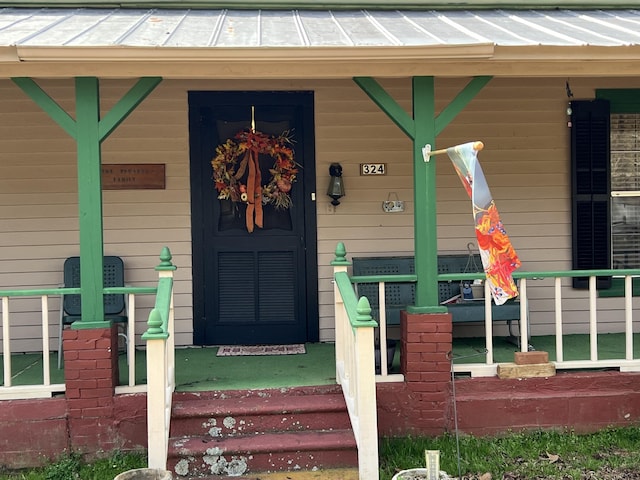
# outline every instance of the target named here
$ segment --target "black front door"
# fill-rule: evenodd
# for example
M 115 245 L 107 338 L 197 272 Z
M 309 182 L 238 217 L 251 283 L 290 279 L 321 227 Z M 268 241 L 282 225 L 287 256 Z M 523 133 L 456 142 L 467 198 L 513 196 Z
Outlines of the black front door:
M 309 92 L 190 92 L 189 100 L 192 219 L 194 330 L 194 345 L 244 344 L 285 344 L 318 340 L 317 274 L 315 208 L 315 171 L 313 121 L 313 94 Z

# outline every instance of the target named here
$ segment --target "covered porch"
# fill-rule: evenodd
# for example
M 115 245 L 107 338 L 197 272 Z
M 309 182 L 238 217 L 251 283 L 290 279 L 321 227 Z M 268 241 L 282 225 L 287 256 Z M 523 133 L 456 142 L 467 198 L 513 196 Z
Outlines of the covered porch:
M 176 349 L 176 391 L 242 390 L 335 384 L 335 347 L 333 343 L 306 344 L 306 354 L 291 356 L 286 355 L 262 357 L 220 357 L 216 355 L 218 347 L 189 347 Z M 12 358 L 12 386 L 42 385 L 42 356 L 40 352 L 14 354 Z M 453 364 L 484 364 L 486 356 L 486 343 L 484 337 L 461 337 L 453 339 Z M 591 354 L 589 336 L 585 334 L 573 334 L 565 337 L 564 358 L 569 361 L 587 360 Z M 624 334 L 601 334 L 598 344 L 598 358 L 605 361 L 620 358 L 624 355 Z M 515 352 L 520 350 L 505 337 L 496 337 L 493 346 L 493 354 L 496 364 L 513 362 Z M 554 336 L 533 336 L 530 343 L 542 351 L 548 352 L 550 361 L 556 361 L 555 340 Z M 146 384 L 146 356 L 143 349 L 135 352 L 135 385 Z M 57 352 L 52 352 L 49 359 L 51 383 L 64 384 L 64 370 L 54 367 L 57 360 Z M 119 362 L 119 385 L 125 385 L 129 383 L 125 354 L 121 352 Z M 400 374 L 400 348 L 398 344 L 395 357 L 387 373 L 391 375 Z M 634 333 L 633 342 L 636 359 L 640 340 Z M 456 378 L 463 378 L 469 375 L 460 373 Z M 0 383 L 4 384 L 3 375 L 0 371 Z M 610 370 L 606 367 L 597 368 L 592 370 Z
M 585 171 L 572 167 L 573 138 L 609 159 L 610 149 L 570 134 L 574 122 L 586 122 L 567 108 L 577 99 L 610 101 L 611 107 L 594 121 L 614 118 L 622 136 L 635 97 L 640 71 L 636 10 L 594 11 L 547 10 L 481 11 L 335 11 L 128 9 L 107 6 L 106 10 L 2 9 L 1 75 L 0 198 L 0 296 L 2 300 L 3 395 L 19 415 L 43 401 L 56 405 L 58 426 L 71 414 L 83 448 L 148 445 L 155 466 L 165 465 L 173 389 L 235 390 L 247 369 L 276 383 L 245 383 L 246 389 L 295 388 L 339 383 L 360 448 L 361 478 L 373 479 L 376 466 L 376 436 L 410 433 L 437 434 L 452 428 L 457 400 L 459 428 L 479 434 L 515 427 L 622 424 L 638 420 L 638 359 L 633 278 L 638 276 L 635 204 L 628 189 L 581 192 L 589 198 L 587 223 L 573 224 L 574 214 L 586 206 L 572 188 Z M 305 238 L 285 255 L 296 278 L 268 275 L 251 285 L 306 284 L 279 303 L 269 298 L 270 313 L 294 305 L 305 313 L 298 326 L 306 336 L 309 351 L 295 363 L 285 357 L 258 363 L 266 372 L 238 357 L 219 365 L 204 305 L 226 284 L 212 281 L 223 270 L 240 279 L 245 259 L 220 264 L 207 233 L 222 223 L 207 214 L 219 200 L 207 170 L 218 143 L 207 136 L 227 120 L 214 115 L 229 91 L 249 104 L 266 92 L 293 93 L 304 98 L 306 182 L 293 186 L 300 195 L 295 211 Z M 424 160 L 423 147 L 444 147 L 478 139 L 487 145 L 481 158 L 502 217 L 525 268 L 518 272 L 522 321 L 517 346 L 503 342 L 506 326 L 494 324 L 489 300 L 481 323 L 453 326 L 448 309 L 437 299 L 438 282 L 474 279 L 472 274 L 443 276 L 436 271 L 438 254 L 459 254 L 474 237 L 468 199 L 448 162 Z M 65 258 L 79 254 L 82 267 L 82 320 L 70 329 L 73 362 L 79 360 L 84 338 L 100 331 L 100 348 L 91 361 L 110 364 L 103 390 L 92 380 L 69 389 L 51 356 L 57 343 L 61 266 Z M 124 257 L 130 285 L 116 291 L 132 297 L 129 360 L 117 356 L 117 335 L 104 314 L 102 270 L 105 253 Z M 102 165 L 162 164 L 167 168 L 164 187 L 103 191 Z M 384 304 L 360 303 L 354 284 L 375 283 L 385 302 L 385 283 L 414 283 L 416 299 L 405 307 L 399 326 L 386 326 Z M 498 367 L 529 346 L 547 351 L 558 375 L 521 381 L 496 379 Z M 393 275 L 354 279 L 351 258 L 378 255 L 414 255 L 416 272 L 400 278 Z M 170 245 L 177 271 L 160 316 L 150 316 L 159 287 L 152 268 L 161 245 Z M 325 194 L 330 164 L 342 163 L 347 194 L 336 207 Z M 390 370 L 382 348 L 379 375 L 374 370 L 376 336 L 394 338 L 399 344 Z M 473 414 L 482 391 L 494 412 L 510 405 L 510 416 L 491 415 L 480 425 Z M 190 95 L 215 91 L 218 104 L 191 111 Z M 38 370 L 37 380 L 39 400 L 22 400 L 21 383 Z M 633 173 L 633 149 L 618 154 L 619 179 Z M 82 398 L 83 389 L 109 398 L 109 411 Z M 108 411 L 109 416 L 94 443 L 88 424 Z M 290 385 L 283 359 L 304 373 L 299 385 Z M 610 175 L 609 166 L 588 169 L 589 185 Z M 406 209 L 387 212 L 380 205 L 393 197 L 403 201 Z M 577 399 L 595 401 L 578 414 L 568 406 Z M 366 175 L 363 163 L 383 168 L 384 175 Z M 161 360 L 150 361 L 150 342 L 157 341 Z M 216 370 L 231 373 L 234 381 L 222 386 Z M 232 317 L 249 298 L 242 295 L 229 310 Z M 250 338 L 249 330 L 231 325 L 226 331 Z M 258 231 L 243 232 L 242 242 L 260 237 Z M 597 139 L 609 146 L 609 135 L 597 130 Z M 115 414 L 132 411 L 124 426 Z M 276 255 L 265 264 L 271 268 L 282 265 Z M 623 394 L 628 401 L 622 410 L 614 406 Z M 279 112 L 269 119 L 280 129 Z M 532 395 L 543 388 L 546 398 Z

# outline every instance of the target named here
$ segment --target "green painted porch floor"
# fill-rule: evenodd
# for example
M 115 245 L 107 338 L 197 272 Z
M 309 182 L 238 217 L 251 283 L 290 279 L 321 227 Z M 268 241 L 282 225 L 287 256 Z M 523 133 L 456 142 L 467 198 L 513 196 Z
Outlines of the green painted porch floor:
M 453 363 L 482 363 L 486 361 L 484 337 L 475 337 L 471 338 L 454 338 L 453 353 Z M 572 334 L 563 336 L 563 361 L 590 360 L 590 335 L 578 334 Z M 603 360 L 625 357 L 624 347 L 625 343 L 624 334 L 620 333 L 613 334 L 598 334 L 598 359 Z M 494 363 L 514 362 L 514 352 L 519 351 L 518 347 L 503 337 L 494 337 L 493 346 Z M 531 338 L 529 344 L 537 351 L 548 352 L 550 361 L 556 360 L 556 353 L 555 336 L 537 336 Z M 633 346 L 634 358 L 640 358 L 640 334 L 634 334 Z
M 183 391 L 254 389 L 335 384 L 334 344 L 330 343 L 306 344 L 306 353 L 299 355 L 229 357 L 216 357 L 217 347 L 193 347 L 176 349 L 176 390 Z M 12 355 L 12 386 L 42 384 L 42 355 L 35 353 Z M 455 338 L 453 349 L 454 363 L 485 363 L 484 338 Z M 598 354 L 600 359 L 624 358 L 624 334 L 599 334 L 598 339 Z M 563 344 L 565 360 L 588 360 L 590 349 L 588 335 L 565 335 Z M 494 361 L 498 363 L 513 362 L 513 354 L 519 348 L 500 337 L 494 337 Z M 555 336 L 538 336 L 531 339 L 530 344 L 538 351 L 548 351 L 550 360 L 555 360 Z M 146 383 L 146 358 L 144 350 L 136 350 L 136 383 Z M 50 355 L 51 384 L 64 383 L 64 371 L 57 368 L 57 352 Z M 120 383 L 125 386 L 128 382 L 128 373 L 125 356 L 120 354 Z M 636 358 L 640 357 L 640 333 L 634 336 L 634 352 Z M 392 374 L 399 371 L 399 347 L 396 352 Z M 4 384 L 3 374 L 0 370 L 0 385 Z

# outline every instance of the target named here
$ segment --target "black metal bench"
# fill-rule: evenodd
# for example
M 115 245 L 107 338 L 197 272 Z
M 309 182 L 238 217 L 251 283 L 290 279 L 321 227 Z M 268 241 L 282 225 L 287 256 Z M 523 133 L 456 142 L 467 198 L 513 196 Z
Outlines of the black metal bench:
M 411 275 L 415 273 L 413 256 L 391 256 L 387 257 L 353 257 L 353 276 L 390 275 Z M 385 283 L 386 319 L 387 325 L 400 325 L 400 311 L 405 310 L 407 306 L 415 304 L 415 283 L 396 283 L 391 282 Z M 453 323 L 485 322 L 485 304 L 484 299 L 478 300 L 463 300 L 457 303 L 450 303 L 445 306 L 451 314 Z M 471 273 L 480 272 L 481 268 L 473 268 L 473 262 L 469 265 L 469 254 L 443 254 L 438 256 L 438 273 Z M 511 329 L 514 321 L 519 325 L 520 315 L 520 302 L 512 299 L 501 305 L 495 305 L 492 301 L 492 322 L 508 322 L 510 336 L 514 336 Z M 358 295 L 364 295 L 371 301 L 374 319 L 378 317 L 378 284 L 366 283 L 359 283 L 357 287 Z M 461 293 L 459 281 L 440 281 L 438 284 L 439 302 L 444 302 Z

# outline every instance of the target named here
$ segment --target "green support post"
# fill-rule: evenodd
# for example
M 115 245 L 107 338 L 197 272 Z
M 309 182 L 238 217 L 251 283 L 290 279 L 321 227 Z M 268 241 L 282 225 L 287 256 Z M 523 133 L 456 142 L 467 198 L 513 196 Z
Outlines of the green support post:
M 415 269 L 417 278 L 416 293 L 416 304 L 408 307 L 408 311 L 415 313 L 430 313 L 447 312 L 446 308 L 438 304 L 437 267 L 438 246 L 437 241 L 436 160 L 425 161 L 422 152 L 423 147 L 428 144 L 434 149 L 437 136 L 492 78 L 488 76 L 473 77 L 462 91 L 437 116 L 435 112 L 435 86 L 433 77 L 414 77 L 412 85 L 413 89 L 413 119 L 402 108 L 374 79 L 367 77 L 357 77 L 353 80 L 413 142 L 414 182 L 414 239 Z
M 75 77 L 76 97 L 76 119 L 71 116 L 34 81 L 30 78 L 18 77 L 11 80 L 21 89 L 76 141 L 77 149 L 78 195 L 79 210 L 81 291 L 82 305 L 81 320 L 73 323 L 72 327 L 77 329 L 92 328 L 102 328 L 109 325 L 104 316 L 103 289 L 103 227 L 101 173 L 101 144 L 155 88 L 161 81 L 161 77 L 148 77 L 139 79 L 135 84 L 101 120 L 100 111 L 99 79 L 93 77 Z
M 98 79 L 91 77 L 76 78 L 76 126 L 79 218 L 80 252 L 80 267 L 82 295 L 81 320 L 75 328 L 100 328 L 108 325 L 104 317 L 104 306 L 102 292 L 104 287 L 103 276 L 103 227 L 101 173 L 101 153 L 99 133 L 100 112 Z
M 433 77 L 413 77 L 413 116 L 415 124 L 415 134 L 413 139 L 414 169 L 414 204 L 415 272 L 418 278 L 415 295 L 416 299 L 416 305 L 408 308 L 409 312 L 418 309 L 425 312 L 425 307 L 436 307 L 427 310 L 433 312 L 447 310 L 443 307 L 438 307 L 437 268 L 437 250 L 436 165 L 435 161 L 424 162 L 422 148 L 427 144 L 434 146 L 436 138 L 435 121 L 435 105 L 434 82 Z

